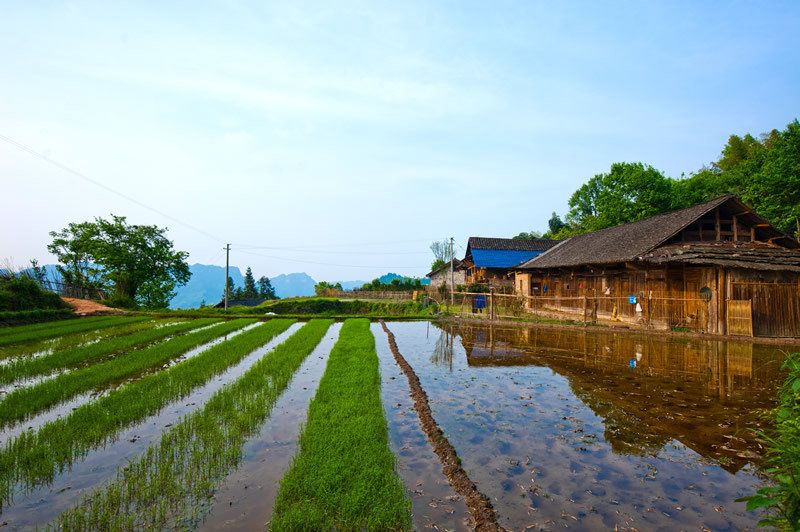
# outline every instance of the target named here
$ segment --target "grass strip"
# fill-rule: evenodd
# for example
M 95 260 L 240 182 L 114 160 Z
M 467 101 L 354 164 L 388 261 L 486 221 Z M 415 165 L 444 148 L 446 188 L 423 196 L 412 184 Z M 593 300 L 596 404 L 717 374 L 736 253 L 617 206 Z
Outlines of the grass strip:
M 141 317 L 124 317 L 108 316 L 106 317 L 86 318 L 22 326 L 9 328 L 0 332 L 0 346 L 51 338 L 67 334 L 115 326 L 135 320 L 141 320 Z
M 24 491 L 50 481 L 76 459 L 93 449 L 103 445 L 126 427 L 156 413 L 168 403 L 184 396 L 290 327 L 294 320 L 275 319 L 246 331 L 191 358 L 164 370 L 123 386 L 114 392 L 76 409 L 69 415 L 44 424 L 38 431 L 27 431 L 9 441 L 0 453 L 0 501 L 10 501 L 15 487 L 20 486 Z M 240 324 L 251 323 L 251 320 L 237 320 Z
M 111 327 L 72 333 L 57 337 L 19 344 L 0 347 L 0 360 L 6 360 L 10 358 L 23 357 L 47 351 L 52 353 L 106 338 L 125 335 L 142 330 L 152 328 L 158 325 L 173 320 L 166 320 L 160 321 L 146 318 L 140 319 L 134 319 L 123 324 Z
M 128 352 L 123 356 L 111 359 L 105 362 L 62 374 L 32 386 L 15 389 L 0 403 L 0 426 L 19 421 L 79 394 L 163 363 L 184 353 L 197 346 L 244 326 L 246 321 L 223 322 L 213 327 L 180 336 L 182 333 L 213 324 L 216 319 L 200 319 L 177 324 L 169 328 L 172 335 L 178 335 L 167 341 L 141 349 Z
M 788 354 L 782 369 L 790 372 L 778 392 L 779 406 L 768 414 L 775 427 L 760 435 L 767 444 L 766 471 L 770 477 L 770 484 L 760 488 L 755 495 L 741 498 L 736 500 L 747 501 L 747 511 L 759 509 L 765 510 L 765 517 L 758 522 L 758 527 L 773 527 L 778 530 L 800 530 L 800 353 Z
M 142 457 L 119 470 L 116 479 L 86 496 L 82 502 L 59 517 L 59 526 L 64 529 L 156 529 L 166 527 L 169 518 L 182 528 L 194 526 L 200 520 L 200 508 L 207 508 L 216 487 L 241 460 L 242 447 L 248 438 L 256 434 L 271 411 L 278 397 L 287 386 L 302 363 L 325 335 L 333 320 L 314 320 L 305 325 L 283 343 L 253 365 L 241 378 L 219 390 L 206 404 L 204 408 L 191 414 L 163 435 L 159 443 L 149 447 Z
M 281 482 L 270 527 L 274 530 L 379 530 L 402 529 L 411 526 L 411 504 L 402 481 L 396 474 L 396 461 L 388 445 L 387 424 L 381 402 L 379 365 L 374 339 L 367 319 L 352 319 L 345 322 L 337 342 L 333 349 L 315 397 L 310 404 L 307 423 L 299 442 L 299 452 Z
M 124 326 L 109 330 L 111 334 L 101 341 L 68 349 L 57 351 L 49 355 L 33 358 L 23 358 L 0 367 L 0 385 L 20 379 L 37 375 L 46 375 L 58 370 L 93 361 L 102 357 L 122 354 L 140 346 L 144 346 L 173 335 L 198 327 L 197 323 L 187 322 L 176 322 L 157 327 L 158 322 L 150 322 L 148 328 L 127 334 L 123 333 L 131 326 Z M 115 331 L 120 331 L 120 336 L 114 336 Z M 132 327 L 140 327 L 140 323 L 135 323 Z

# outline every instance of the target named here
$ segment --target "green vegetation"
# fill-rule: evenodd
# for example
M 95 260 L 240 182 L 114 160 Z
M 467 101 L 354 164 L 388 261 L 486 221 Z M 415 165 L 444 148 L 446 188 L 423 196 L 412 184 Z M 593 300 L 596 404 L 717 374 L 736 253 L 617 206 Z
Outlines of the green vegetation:
M 66 320 L 56 323 L 46 323 L 31 325 L 18 326 L 0 330 L 0 346 L 30 342 L 61 336 L 68 334 L 93 330 L 125 324 L 136 318 L 107 316 L 103 317 L 85 318 L 73 320 Z
M 244 287 L 236 287 L 232 278 L 228 277 L 227 283 L 228 297 L 229 300 L 244 300 L 262 298 L 270 300 L 278 299 L 268 277 L 264 276 L 260 277 L 258 281 L 254 279 L 251 268 L 248 265 L 243 281 Z M 225 292 L 223 291 L 220 301 L 224 301 L 225 297 Z
M 759 489 L 756 495 L 738 499 L 747 501 L 747 510 L 765 509 L 768 515 L 757 524 L 761 526 L 774 527 L 781 530 L 800 530 L 800 353 L 789 354 L 782 368 L 790 373 L 778 393 L 779 406 L 769 414 L 776 426 L 762 435 L 768 444 L 767 460 L 767 473 L 771 476 L 772 484 Z
M 155 226 L 128 225 L 125 217 L 112 215 L 111 221 L 96 217 L 94 222 L 71 223 L 62 231 L 49 233 L 53 240 L 47 250 L 56 255 L 61 264 L 57 268 L 65 283 L 77 287 L 114 289 L 110 305 L 125 307 L 166 308 L 175 293 L 175 287 L 185 284 L 190 278 L 189 266 L 185 261 L 189 253 L 173 250 L 173 243 L 164 236 L 166 229 Z
M 270 528 L 274 530 L 329 530 L 334 529 L 357 530 L 386 530 L 407 528 L 411 523 L 411 503 L 395 470 L 395 459 L 388 446 L 387 425 L 380 397 L 380 377 L 374 339 L 367 320 L 347 320 L 344 325 L 338 341 L 332 350 L 327 367 L 315 397 L 310 404 L 307 424 L 300 438 L 299 449 L 291 468 L 282 479 Z
M 143 529 L 164 528 L 170 519 L 191 526 L 201 519 L 198 507 L 207 507 L 215 489 L 224 478 L 241 461 L 243 445 L 249 437 L 257 433 L 276 401 L 306 357 L 310 354 L 332 324 L 332 320 L 313 320 L 255 364 L 239 379 L 216 393 L 203 408 L 186 417 L 164 435 L 158 444 L 150 446 L 142 457 L 119 470 L 115 480 L 86 496 L 80 504 L 59 516 L 59 526 L 64 529 Z
M 728 193 L 735 194 L 769 220 L 779 229 L 790 234 L 800 234 L 800 122 L 796 119 L 782 131 L 776 130 L 761 135 L 758 139 L 749 134 L 743 136 L 731 135 L 717 161 L 684 178 L 671 178 L 647 164 L 623 162 L 612 164 L 609 172 L 595 175 L 576 191 L 569 200 L 570 210 L 564 223 L 555 212 L 549 222 L 549 230 L 541 238 L 561 238 L 635 221 L 661 213 L 690 206 Z M 519 233 L 518 238 L 537 238 L 539 233 Z
M 0 277 L 0 311 L 8 311 L 12 312 L 40 310 L 69 310 L 69 305 L 60 298 L 57 294 L 43 290 L 33 278 L 23 274 L 16 275 L 9 273 L 2 273 Z
M 57 473 L 90 450 L 103 445 L 126 427 L 156 413 L 169 402 L 186 395 L 192 390 L 219 374 L 288 328 L 293 320 L 273 320 L 262 325 L 254 327 L 183 362 L 124 386 L 112 393 L 77 408 L 69 415 L 44 424 L 38 431 L 28 431 L 9 441 L 0 454 L 0 501 L 11 500 L 15 486 L 19 484 L 23 491 L 52 480 Z M 240 320 L 240 324 L 251 323 Z
M 373 316 L 404 316 L 429 317 L 435 313 L 436 308 L 432 306 L 425 308 L 423 304 L 411 301 L 401 302 L 382 302 L 355 300 L 341 300 L 333 298 L 303 298 L 301 299 L 286 299 L 271 303 L 266 303 L 256 308 L 263 312 L 268 311 L 282 315 L 309 315 L 348 316 L 356 315 Z
M 59 337 L 45 339 L 37 341 L 0 347 L 0 360 L 16 357 L 23 357 L 37 353 L 54 352 L 63 350 L 84 344 L 88 344 L 102 339 L 129 334 L 142 330 L 152 328 L 166 321 L 158 322 L 147 317 L 138 317 L 130 318 L 128 322 L 118 326 L 68 334 Z
M 38 309 L 26 311 L 0 311 L 0 326 L 7 325 L 19 325 L 29 323 L 47 322 L 67 319 L 75 316 L 72 309 Z
M 130 352 L 123 356 L 77 370 L 64 373 L 33 386 L 14 389 L 0 404 L 0 426 L 23 419 L 83 392 L 95 389 L 101 386 L 159 365 L 184 353 L 197 346 L 229 333 L 245 325 L 245 322 L 224 322 L 213 327 L 182 336 L 177 336 L 168 341 Z M 174 335 L 179 335 L 188 331 L 213 324 L 214 320 L 209 318 L 180 323 L 170 327 L 168 332 Z M 115 341 L 103 342 L 117 344 Z
M 0 367 L 0 384 L 9 382 L 36 375 L 49 374 L 57 370 L 82 364 L 113 355 L 119 355 L 133 349 L 142 347 L 169 336 L 177 334 L 183 331 L 198 327 L 197 323 L 190 323 L 171 322 L 155 329 L 157 322 L 148 322 L 148 329 L 130 334 L 124 334 L 132 328 L 141 328 L 142 323 L 136 322 L 132 324 L 107 330 L 110 334 L 101 342 L 80 346 L 70 349 L 60 350 L 48 355 L 32 358 L 22 358 Z M 180 324 L 184 329 L 175 326 Z M 114 337 L 115 331 L 119 336 Z

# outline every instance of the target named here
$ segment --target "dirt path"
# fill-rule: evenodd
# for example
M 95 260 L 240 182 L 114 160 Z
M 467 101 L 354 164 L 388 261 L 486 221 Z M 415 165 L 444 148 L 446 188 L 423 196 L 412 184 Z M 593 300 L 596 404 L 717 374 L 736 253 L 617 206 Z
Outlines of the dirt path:
M 61 298 L 73 308 L 74 313 L 82 315 L 91 315 L 99 313 L 121 313 L 126 311 L 106 306 L 90 300 L 63 297 Z
M 474 483 L 469 479 L 460 462 L 455 450 L 436 423 L 431 412 L 426 393 L 422 388 L 420 382 L 413 369 L 400 353 L 393 334 L 387 327 L 383 320 L 379 321 L 387 335 L 390 348 L 397 362 L 407 377 L 415 407 L 420 419 L 421 425 L 433 448 L 443 465 L 443 472 L 448 478 L 453 489 L 464 498 L 475 523 L 475 529 L 479 531 L 500 531 L 504 530 L 497 522 L 497 515 L 488 498 L 478 490 Z

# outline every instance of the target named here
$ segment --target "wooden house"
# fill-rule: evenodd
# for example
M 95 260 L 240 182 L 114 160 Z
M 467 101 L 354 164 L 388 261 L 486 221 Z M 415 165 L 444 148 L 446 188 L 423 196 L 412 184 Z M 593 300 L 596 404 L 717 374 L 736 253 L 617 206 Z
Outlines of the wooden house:
M 469 237 L 466 255 L 462 262 L 465 269 L 465 284 L 484 284 L 496 287 L 503 286 L 513 287 L 514 267 L 541 254 L 560 241 L 540 239 L 536 240 L 497 238 Z
M 709 333 L 788 337 L 800 336 L 800 242 L 780 231 L 734 196 L 727 195 L 708 202 L 635 222 L 571 237 L 516 268 L 515 283 L 517 292 L 540 300 L 540 308 L 631 322 L 662 328 L 682 328 Z
M 450 263 L 449 260 L 446 264 L 432 271 L 426 275 L 430 280 L 430 287 L 437 288 L 443 284 L 447 284 L 449 288 L 451 284 L 451 272 Z M 455 259 L 453 261 L 453 278 L 455 286 L 467 284 L 465 282 L 465 268 L 461 260 Z

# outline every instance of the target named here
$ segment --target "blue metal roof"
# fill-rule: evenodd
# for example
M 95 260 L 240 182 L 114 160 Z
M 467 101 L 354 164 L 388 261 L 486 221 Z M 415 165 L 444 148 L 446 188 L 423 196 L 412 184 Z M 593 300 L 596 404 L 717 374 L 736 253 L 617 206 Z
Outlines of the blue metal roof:
M 531 259 L 543 253 L 543 251 L 523 250 L 473 249 L 471 251 L 473 261 L 476 267 L 497 268 L 509 268 Z

